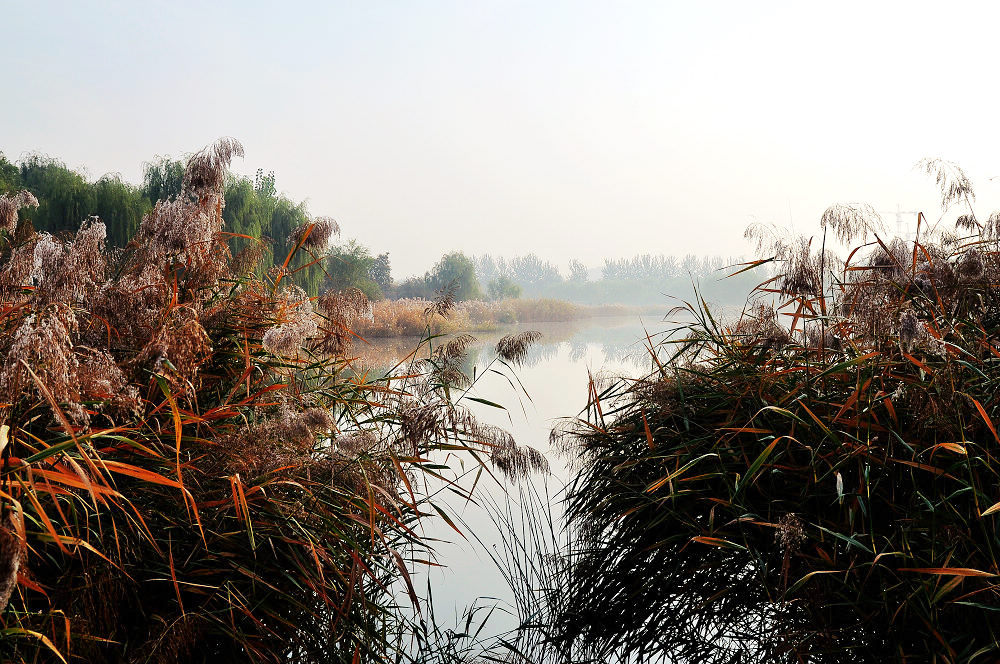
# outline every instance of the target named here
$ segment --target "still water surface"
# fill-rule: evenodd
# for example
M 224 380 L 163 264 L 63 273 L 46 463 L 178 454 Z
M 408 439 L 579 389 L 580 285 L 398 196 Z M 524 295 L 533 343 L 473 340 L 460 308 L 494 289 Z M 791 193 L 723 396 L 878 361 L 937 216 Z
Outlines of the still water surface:
M 481 376 L 470 394 L 504 405 L 505 411 L 472 402 L 465 403 L 482 422 L 506 428 L 519 444 L 533 447 L 545 453 L 551 465 L 551 476 L 545 479 L 551 494 L 557 494 L 568 477 L 566 460 L 549 447 L 549 433 L 559 419 L 577 415 L 587 404 L 589 375 L 637 377 L 651 370 L 651 358 L 645 346 L 648 333 L 655 343 L 663 338 L 663 331 L 675 326 L 654 315 L 599 318 L 563 323 L 537 323 L 523 329 L 535 329 L 543 334 L 517 372 L 523 393 L 502 377 L 489 372 Z M 500 607 L 489 620 L 492 633 L 515 627 L 516 621 L 508 612 L 513 602 L 512 593 L 484 547 L 500 546 L 499 533 L 484 508 L 444 492 L 435 501 L 460 518 L 459 527 L 466 535 L 465 539 L 437 518 L 423 527 L 424 534 L 439 541 L 435 546 L 439 568 L 431 568 L 423 578 L 414 579 L 419 591 L 431 582 L 436 617 L 445 626 L 452 625 L 473 602 Z M 412 350 L 415 340 L 374 340 L 364 353 L 372 365 L 389 366 Z M 522 330 L 506 330 L 500 333 L 477 335 L 477 342 L 469 347 L 470 373 L 474 365 L 479 376 L 495 357 L 494 345 L 501 335 Z M 482 475 L 476 493 L 501 505 L 516 498 L 516 488 L 500 486 L 504 481 Z M 471 469 L 464 483 L 471 486 L 475 467 L 466 460 L 466 467 Z

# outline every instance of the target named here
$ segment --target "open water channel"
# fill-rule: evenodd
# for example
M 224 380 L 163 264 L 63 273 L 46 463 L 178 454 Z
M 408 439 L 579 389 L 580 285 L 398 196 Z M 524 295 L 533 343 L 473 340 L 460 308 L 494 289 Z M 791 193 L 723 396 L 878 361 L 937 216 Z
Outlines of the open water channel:
M 560 515 L 559 494 L 569 475 L 567 459 L 549 446 L 549 433 L 560 419 L 576 416 L 587 404 L 589 376 L 639 376 L 651 370 L 652 362 L 647 346 L 647 333 L 655 344 L 674 323 L 664 322 L 661 316 L 648 314 L 623 317 L 594 318 L 565 323 L 538 323 L 518 329 L 476 335 L 478 340 L 470 346 L 466 372 L 482 374 L 470 394 L 504 405 L 504 410 L 469 401 L 465 402 L 481 422 L 506 428 L 519 444 L 533 447 L 545 453 L 551 466 L 551 475 L 532 479 L 537 487 L 544 484 L 553 499 L 553 514 Z M 475 504 L 443 491 L 434 500 L 459 519 L 457 523 L 465 538 L 437 518 L 422 526 L 424 535 L 435 539 L 436 561 L 442 566 L 431 568 L 423 578 L 415 579 L 418 592 L 432 586 L 434 608 L 439 623 L 453 626 L 470 605 L 498 606 L 490 619 L 489 632 L 497 633 L 514 627 L 513 594 L 488 552 L 502 550 L 501 535 L 483 504 Z M 501 335 L 533 328 L 543 334 L 516 372 L 514 386 L 503 377 L 484 370 L 495 357 L 494 347 Z M 412 350 L 417 340 L 397 339 L 374 339 L 363 351 L 365 363 L 389 367 Z M 475 489 L 481 503 L 510 504 L 512 513 L 519 514 L 518 489 L 497 476 L 482 474 Z M 475 466 L 467 460 L 464 483 L 471 486 Z

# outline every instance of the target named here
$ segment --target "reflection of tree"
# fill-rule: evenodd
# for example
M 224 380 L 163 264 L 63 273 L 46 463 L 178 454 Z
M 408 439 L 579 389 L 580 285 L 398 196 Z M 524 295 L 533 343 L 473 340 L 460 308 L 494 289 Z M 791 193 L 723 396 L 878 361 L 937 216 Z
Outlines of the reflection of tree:
M 548 340 L 544 338 L 530 349 L 524 361 L 524 366 L 533 367 L 556 359 L 562 349 L 568 348 L 568 359 L 574 363 L 586 361 L 591 355 L 591 351 L 598 349 L 606 362 L 629 365 L 636 369 L 645 369 L 650 367 L 652 362 L 647 349 L 643 345 L 642 341 L 634 336 L 626 342 L 612 337 L 603 341 L 590 338 L 586 334 L 582 333 L 567 340 Z M 493 355 L 492 348 L 488 353 L 489 357 Z
M 529 349 L 528 357 L 525 360 L 525 364 L 529 366 L 534 366 L 543 362 L 552 360 L 558 355 L 560 343 L 544 343 L 544 341 Z
M 652 362 L 647 350 L 637 343 L 626 344 L 607 343 L 602 345 L 602 351 L 606 359 L 620 363 L 629 363 L 638 366 L 644 366 Z

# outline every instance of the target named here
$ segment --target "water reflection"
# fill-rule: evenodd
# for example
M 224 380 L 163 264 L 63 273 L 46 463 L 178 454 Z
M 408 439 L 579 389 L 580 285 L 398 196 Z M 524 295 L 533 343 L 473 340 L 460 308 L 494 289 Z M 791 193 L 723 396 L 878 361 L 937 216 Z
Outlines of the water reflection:
M 565 460 L 549 447 L 549 432 L 561 419 L 578 415 L 587 406 L 589 377 L 638 376 L 652 370 L 654 365 L 647 346 L 660 344 L 679 323 L 676 315 L 668 322 L 654 315 L 581 320 L 569 323 L 540 323 L 524 328 L 539 330 L 543 336 L 529 351 L 522 365 L 516 369 L 518 386 L 484 369 L 495 359 L 495 343 L 504 335 L 523 330 L 515 329 L 476 334 L 477 343 L 470 345 L 463 372 L 478 378 L 469 395 L 504 404 L 506 409 L 495 409 L 476 402 L 465 402 L 481 422 L 506 428 L 520 445 L 529 445 L 545 453 L 552 467 L 552 474 L 535 482 L 547 481 L 551 495 L 557 495 L 570 474 Z M 459 535 L 439 519 L 422 524 L 423 535 L 436 540 L 436 560 L 444 567 L 428 569 L 418 585 L 428 581 L 434 589 L 433 602 L 438 618 L 457 620 L 465 608 L 486 597 L 486 605 L 496 603 L 501 609 L 512 606 L 513 596 L 488 552 L 502 546 L 501 536 L 483 507 L 442 493 L 442 505 L 458 520 L 467 537 Z M 410 358 L 419 340 L 411 339 L 374 339 L 366 343 L 357 342 L 355 366 L 379 373 L 386 371 Z M 520 514 L 515 497 L 519 491 L 483 474 L 476 485 L 476 493 L 483 501 L 501 505 L 511 502 L 513 514 Z M 493 633 L 515 627 L 516 617 L 499 613 L 491 620 Z M 737 316 L 739 310 L 712 311 L 717 320 Z M 467 488 L 472 485 L 474 470 L 462 482 Z M 559 518 L 561 506 L 554 503 L 552 513 Z M 661 362 L 670 351 L 660 349 Z M 432 343 L 447 342 L 446 337 Z
M 477 343 L 470 345 L 463 372 L 478 379 L 469 395 L 503 404 L 507 409 L 492 408 L 477 402 L 464 402 L 481 422 L 506 428 L 520 445 L 530 445 L 546 454 L 553 471 L 547 479 L 554 493 L 569 474 L 564 460 L 549 448 L 549 432 L 559 419 L 573 416 L 586 407 L 590 375 L 637 375 L 649 371 L 653 365 L 646 346 L 648 334 L 654 344 L 663 338 L 662 330 L 675 327 L 654 317 L 636 317 L 601 318 L 565 323 L 532 324 L 530 328 L 542 332 L 542 338 L 529 349 L 513 383 L 491 372 L 482 373 L 496 357 L 495 344 L 503 335 L 523 330 L 514 329 L 476 335 Z M 436 540 L 436 560 L 445 567 L 428 570 L 422 581 L 429 581 L 434 590 L 433 600 L 438 618 L 456 617 L 480 598 L 490 597 L 502 607 L 514 600 L 501 574 L 487 552 L 501 543 L 495 526 L 481 506 L 441 492 L 441 502 L 470 535 L 465 539 L 440 520 L 423 523 L 424 535 Z M 381 373 L 409 360 L 419 340 L 413 339 L 372 339 L 368 344 L 357 342 L 355 368 Z M 516 495 L 519 491 L 483 474 L 475 488 L 480 499 L 502 505 L 511 500 L 507 490 Z M 515 618 L 498 613 L 491 621 L 493 630 L 515 627 Z M 471 487 L 474 472 L 460 483 Z M 429 349 L 423 347 L 420 355 L 425 357 Z M 554 514 L 562 513 L 556 504 Z M 431 343 L 446 342 L 446 337 Z
M 614 317 L 555 323 L 537 323 L 524 327 L 542 332 L 542 338 L 530 348 L 523 362 L 524 367 L 531 368 L 554 361 L 561 353 L 567 353 L 569 362 L 580 363 L 598 354 L 606 361 L 640 372 L 650 368 L 652 364 L 646 344 L 647 331 L 655 344 L 664 337 L 662 327 L 669 325 L 651 317 L 650 321 L 636 317 Z M 354 366 L 360 370 L 384 372 L 408 360 L 421 339 L 415 337 L 387 338 L 375 338 L 355 342 L 352 353 L 355 357 Z M 463 370 L 471 376 L 474 368 L 488 365 L 495 357 L 495 344 L 503 335 L 521 331 L 518 327 L 476 334 L 476 343 L 470 344 Z M 427 356 L 428 346 L 421 350 L 421 356 Z M 436 346 L 437 340 L 431 340 L 430 347 Z M 447 337 L 441 337 L 440 342 L 446 341 Z

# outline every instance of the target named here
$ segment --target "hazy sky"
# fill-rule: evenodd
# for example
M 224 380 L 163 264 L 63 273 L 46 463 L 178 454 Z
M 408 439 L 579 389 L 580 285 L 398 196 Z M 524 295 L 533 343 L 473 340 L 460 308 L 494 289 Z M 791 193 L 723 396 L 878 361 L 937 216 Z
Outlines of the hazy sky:
M 227 134 L 243 141 L 247 156 L 234 167 L 250 175 L 259 167 L 275 171 L 279 190 L 340 221 L 346 235 L 391 255 L 396 276 L 425 271 L 447 249 L 510 255 L 532 251 L 562 263 L 575 257 L 595 266 L 606 256 L 652 253 L 748 253 L 741 232 L 750 220 L 772 221 L 810 232 L 827 204 L 866 200 L 881 209 L 935 208 L 934 184 L 911 168 L 919 157 L 940 156 L 958 161 L 976 180 L 984 212 L 1000 197 L 1000 176 L 996 31 L 1000 9 L 996 3 L 857 3 L 497 1 L 330 2 L 0 2 L 4 82 L 0 108 L 0 148 L 10 159 L 38 150 L 97 176 L 113 170 L 137 182 L 142 162 L 158 154 L 180 156 Z

